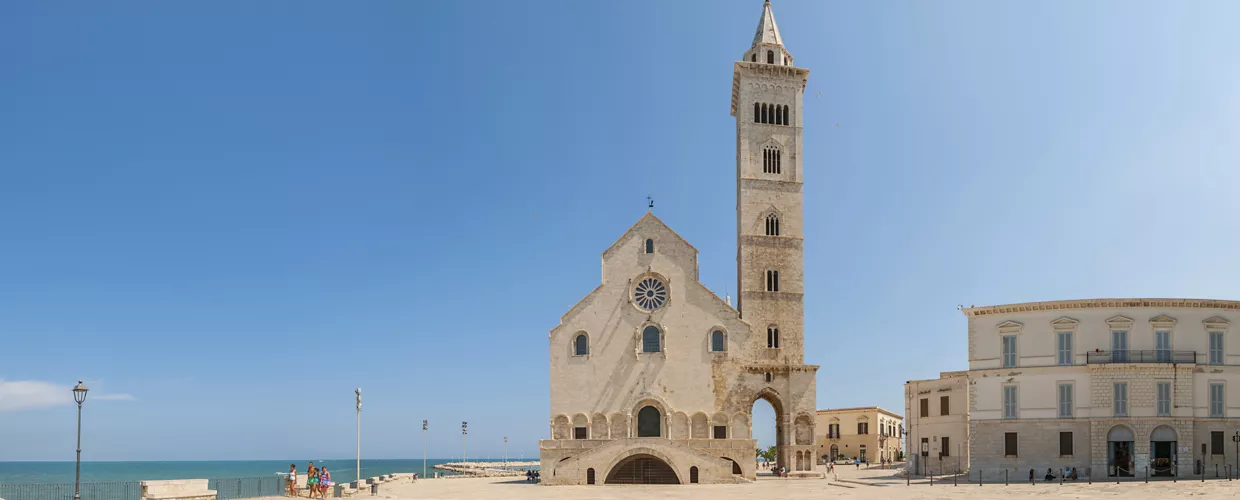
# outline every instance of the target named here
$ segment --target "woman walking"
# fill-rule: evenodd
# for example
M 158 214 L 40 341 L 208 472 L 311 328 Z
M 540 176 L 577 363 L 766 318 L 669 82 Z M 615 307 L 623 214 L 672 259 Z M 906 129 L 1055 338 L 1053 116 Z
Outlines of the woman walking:
M 333 484 L 333 482 L 326 466 L 323 466 L 319 473 L 319 498 L 325 500 L 328 491 Z
M 297 472 L 294 464 L 290 464 L 290 470 L 288 475 L 287 484 L 287 491 L 286 496 L 294 497 L 299 496 L 296 490 L 297 476 Z

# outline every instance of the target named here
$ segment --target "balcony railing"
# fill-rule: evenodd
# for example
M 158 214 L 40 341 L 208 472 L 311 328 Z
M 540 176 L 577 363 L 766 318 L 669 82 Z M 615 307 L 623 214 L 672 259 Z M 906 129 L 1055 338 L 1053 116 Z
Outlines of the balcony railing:
M 1151 350 L 1114 350 L 1110 351 L 1095 351 L 1087 353 L 1087 363 L 1092 364 L 1125 363 L 1164 363 L 1195 364 L 1197 360 L 1197 353 L 1193 351 Z

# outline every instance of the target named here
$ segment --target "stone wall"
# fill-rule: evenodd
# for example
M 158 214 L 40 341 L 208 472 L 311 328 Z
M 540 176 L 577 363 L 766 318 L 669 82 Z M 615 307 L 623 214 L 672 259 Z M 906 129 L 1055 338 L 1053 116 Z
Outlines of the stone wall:
M 1027 479 L 1029 469 L 1035 469 L 1040 479 L 1048 467 L 1055 470 L 1076 467 L 1082 476 L 1091 465 L 1094 451 L 1091 445 L 1091 426 L 1087 419 L 1030 419 L 1005 421 L 970 421 L 970 472 L 975 474 L 980 471 L 984 480 L 995 481 L 1004 480 L 1004 469 L 1010 472 L 1012 478 Z M 1073 432 L 1073 456 L 1060 456 L 1060 432 Z M 1005 456 L 1005 435 L 1009 432 L 1017 432 L 1017 456 Z

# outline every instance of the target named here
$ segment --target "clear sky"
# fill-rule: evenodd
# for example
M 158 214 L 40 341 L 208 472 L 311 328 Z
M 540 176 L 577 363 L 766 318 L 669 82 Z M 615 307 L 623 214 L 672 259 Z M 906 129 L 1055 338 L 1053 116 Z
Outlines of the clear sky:
M 548 333 L 564 312 L 599 283 L 601 252 L 645 212 L 647 194 L 656 198 L 655 213 L 700 250 L 700 279 L 719 295 L 735 290 L 735 124 L 728 114 L 732 65 L 750 45 L 761 1 L 564 2 L 375 2 L 6 2 L 0 5 L 0 439 L 0 460 L 72 460 L 74 419 L 68 388 L 81 377 L 92 387 L 83 425 L 84 460 L 349 458 L 354 452 L 353 388 L 364 391 L 363 451 L 370 458 L 420 456 L 420 420 L 430 419 L 430 455 L 460 456 L 459 422 L 468 420 L 470 456 L 499 456 L 507 434 L 512 455 L 532 457 L 548 431 Z M 777 0 L 773 7 L 787 48 L 811 73 L 805 98 L 806 361 L 818 365 L 819 408 L 877 405 L 903 413 L 902 382 L 966 367 L 965 320 L 955 306 L 1080 298 L 1146 296 L 1240 299 L 1240 35 L 1238 2 L 841 2 Z M 768 442 L 774 427 L 758 416 L 756 433 Z

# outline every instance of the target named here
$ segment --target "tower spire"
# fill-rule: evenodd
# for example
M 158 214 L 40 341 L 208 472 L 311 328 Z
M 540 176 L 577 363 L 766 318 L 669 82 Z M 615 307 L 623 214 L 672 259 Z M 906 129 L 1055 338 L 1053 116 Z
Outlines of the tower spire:
M 763 10 L 751 47 L 755 47 L 761 44 L 783 45 L 781 37 L 773 15 L 770 0 L 765 0 Z

